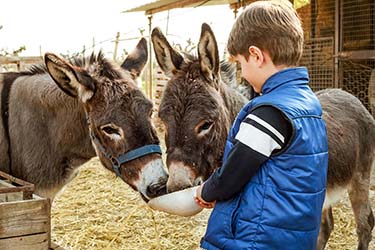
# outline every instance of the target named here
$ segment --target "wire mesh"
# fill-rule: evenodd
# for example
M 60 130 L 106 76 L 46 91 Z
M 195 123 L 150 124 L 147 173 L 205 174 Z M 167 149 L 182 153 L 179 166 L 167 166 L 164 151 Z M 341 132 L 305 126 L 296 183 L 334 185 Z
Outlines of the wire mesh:
M 308 68 L 310 79 L 310 86 L 315 92 L 322 89 L 334 87 L 334 69 L 333 50 L 334 42 L 332 37 L 329 38 L 321 38 L 311 39 L 305 42 L 304 53 L 300 63 L 301 66 L 305 66 Z
M 296 10 L 301 19 L 304 32 L 305 41 L 309 41 L 310 39 L 326 37 L 334 37 L 335 31 L 335 0 L 310 0 L 309 3 Z
M 373 0 L 347 0 L 342 2 L 342 28 L 343 50 L 360 50 L 375 49 L 374 34 L 375 25 L 374 21 L 375 1 Z
M 335 74 L 334 69 L 334 49 L 335 15 L 335 0 L 324 1 L 322 0 L 311 0 L 310 3 L 296 10 L 301 18 L 305 39 L 304 52 L 299 65 L 308 67 L 310 78 L 310 87 L 315 91 L 327 88 L 331 88 L 334 87 L 334 78 Z
M 356 96 L 372 114 L 374 117 L 375 113 L 375 60 L 352 60 L 342 59 L 340 61 L 340 65 L 339 69 L 341 74 L 340 78 L 342 79 L 340 82 L 340 87 L 344 90 L 349 92 Z
M 373 50 L 375 49 L 374 29 L 375 27 L 375 4 L 374 0 L 343 0 L 341 5 L 342 47 L 342 51 L 350 51 Z M 358 97 L 361 101 L 372 114 L 375 115 L 375 111 L 374 107 L 375 103 L 375 60 L 371 59 L 370 57 L 359 60 L 350 60 L 350 58 L 339 58 L 339 69 L 340 83 L 342 88 Z
M 314 91 L 326 88 L 335 87 L 334 81 L 337 80 L 339 87 L 357 96 L 366 107 L 375 117 L 375 58 L 366 52 L 375 50 L 375 0 L 310 0 L 310 3 L 298 9 L 297 12 L 301 18 L 305 36 L 305 49 L 300 64 L 308 68 L 310 76 L 310 85 Z M 361 56 L 360 60 L 354 60 L 354 57 L 338 57 L 338 67 L 335 68 L 335 47 L 338 47 L 338 53 L 345 52 L 359 52 Z

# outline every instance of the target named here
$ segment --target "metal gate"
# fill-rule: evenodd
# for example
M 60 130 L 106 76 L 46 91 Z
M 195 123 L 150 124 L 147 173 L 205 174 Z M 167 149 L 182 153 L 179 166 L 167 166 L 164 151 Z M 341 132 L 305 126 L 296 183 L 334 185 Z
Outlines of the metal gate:
M 374 94 L 375 51 L 374 28 L 375 16 L 374 12 L 375 8 L 375 4 L 374 0 L 341 0 L 340 9 L 340 33 L 341 31 L 339 50 L 339 74 L 341 86 L 343 89 L 357 96 L 368 109 L 375 115 L 373 106 L 375 105 L 374 98 L 369 97 Z
M 310 85 L 314 91 L 326 88 L 337 87 L 341 88 L 357 96 L 368 109 L 375 115 L 375 41 L 374 37 L 375 29 L 375 0 L 312 0 L 307 4 L 297 9 L 302 21 L 305 34 L 305 50 L 300 64 L 308 68 L 311 80 Z
M 311 2 L 297 9 L 297 10 L 302 22 L 305 38 L 304 54 L 301 60 L 300 64 L 307 67 L 309 71 L 311 88 L 315 91 L 327 88 L 337 87 L 335 84 L 335 63 L 334 59 L 335 49 L 335 0 L 309 0 Z
M 304 54 L 301 60 L 301 65 L 307 66 L 309 71 L 310 79 L 310 85 L 314 92 L 322 89 L 334 87 L 334 69 L 333 50 L 334 42 L 333 37 L 327 37 L 325 38 L 316 38 L 305 41 Z

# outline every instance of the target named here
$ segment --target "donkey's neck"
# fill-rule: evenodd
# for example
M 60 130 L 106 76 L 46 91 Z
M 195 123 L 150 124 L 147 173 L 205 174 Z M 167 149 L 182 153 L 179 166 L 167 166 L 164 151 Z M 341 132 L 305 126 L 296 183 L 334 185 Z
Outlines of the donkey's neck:
M 79 159 L 88 159 L 97 156 L 90 141 L 88 126 L 86 119 L 86 114 L 82 103 L 76 98 L 71 97 L 66 94 L 54 84 L 53 86 L 48 86 L 44 91 L 50 91 L 51 98 L 48 98 L 49 106 L 56 107 L 55 112 L 55 117 L 54 117 L 56 124 L 60 124 L 56 128 L 56 133 L 62 136 L 55 142 L 58 146 L 62 143 L 67 146 L 62 146 L 61 151 L 71 154 L 75 161 Z M 79 161 L 75 164 L 72 162 L 70 163 L 74 165 L 82 165 Z
M 32 128 L 25 128 L 35 132 L 37 137 L 41 138 L 41 142 L 40 149 L 47 148 L 51 153 L 47 156 L 50 164 L 54 165 L 63 163 L 68 168 L 72 169 L 77 167 L 96 155 L 91 143 L 86 122 L 85 114 L 82 103 L 76 98 L 71 97 L 64 93 L 53 81 L 48 74 L 42 74 L 40 75 L 28 76 L 24 79 L 17 81 L 12 90 L 13 96 L 20 98 L 26 96 L 23 102 L 10 102 L 14 106 L 13 111 L 17 117 L 23 117 L 30 116 L 22 123 L 26 126 L 35 126 Z M 47 128 L 47 130 L 39 129 L 41 128 Z
M 72 177 L 75 169 L 96 155 L 90 140 L 83 107 L 77 99 L 70 97 L 57 87 L 48 74 L 37 74 L 33 75 L 21 75 L 12 82 L 9 98 L 9 117 L 10 153 L 3 157 L 12 157 L 12 174 L 19 178 L 35 184 L 38 191 L 44 190 L 46 195 L 52 198 L 57 191 Z M 0 134 L 0 141 L 3 140 Z

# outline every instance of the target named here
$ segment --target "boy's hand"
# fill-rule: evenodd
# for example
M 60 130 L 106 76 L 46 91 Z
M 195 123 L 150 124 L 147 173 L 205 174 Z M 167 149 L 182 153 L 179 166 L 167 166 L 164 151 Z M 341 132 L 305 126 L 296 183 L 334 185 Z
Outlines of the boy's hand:
M 199 186 L 196 192 L 195 201 L 200 207 L 204 208 L 208 208 L 210 209 L 214 207 L 216 202 L 215 201 L 213 202 L 208 202 L 203 199 L 201 195 L 202 194 L 202 190 L 204 183 L 203 184 Z

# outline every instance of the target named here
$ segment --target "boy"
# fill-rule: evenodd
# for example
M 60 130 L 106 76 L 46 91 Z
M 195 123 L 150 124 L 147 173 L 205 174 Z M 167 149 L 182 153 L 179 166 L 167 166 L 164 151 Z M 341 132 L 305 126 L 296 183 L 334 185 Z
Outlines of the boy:
M 258 1 L 248 6 L 235 22 L 228 41 L 228 51 L 241 65 L 243 77 L 248 81 L 259 95 L 243 107 L 239 113 L 232 127 L 227 140 L 222 166 L 197 190 L 196 201 L 201 207 L 214 208 L 209 220 L 206 233 L 201 242 L 202 249 L 246 249 L 281 250 L 292 249 L 315 250 L 320 224 L 322 206 L 325 196 L 328 150 L 325 124 L 321 117 L 322 113 L 320 103 L 308 85 L 308 73 L 306 68 L 296 66 L 302 54 L 303 46 L 303 32 L 300 21 L 294 9 L 286 4 L 269 1 Z

